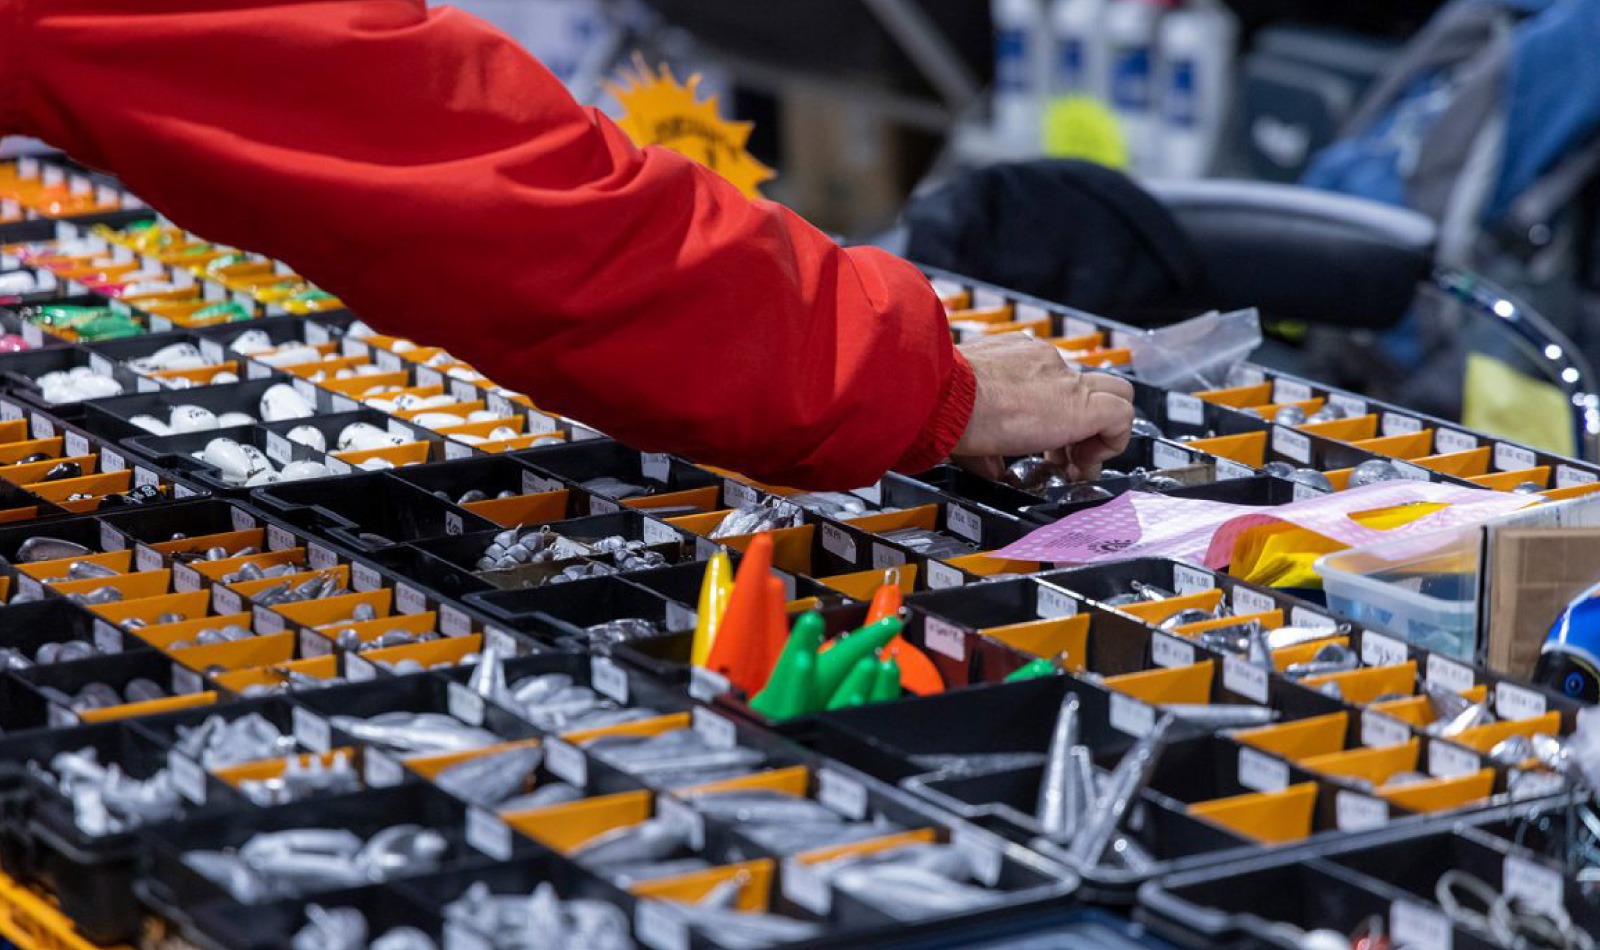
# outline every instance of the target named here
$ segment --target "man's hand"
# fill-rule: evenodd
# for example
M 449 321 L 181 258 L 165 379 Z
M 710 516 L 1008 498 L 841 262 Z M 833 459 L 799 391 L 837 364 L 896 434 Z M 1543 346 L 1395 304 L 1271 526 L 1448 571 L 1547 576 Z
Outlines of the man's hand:
M 1102 463 L 1127 449 L 1134 417 L 1132 385 L 1126 380 L 1109 374 L 1079 372 L 1066 364 L 1057 347 L 1024 334 L 1012 333 L 983 338 L 959 347 L 975 372 L 978 393 L 967 429 L 952 453 L 959 464 L 987 477 L 997 479 L 1005 472 L 1003 457 L 1045 453 L 1049 462 L 1068 472 L 1074 480 L 1096 479 Z

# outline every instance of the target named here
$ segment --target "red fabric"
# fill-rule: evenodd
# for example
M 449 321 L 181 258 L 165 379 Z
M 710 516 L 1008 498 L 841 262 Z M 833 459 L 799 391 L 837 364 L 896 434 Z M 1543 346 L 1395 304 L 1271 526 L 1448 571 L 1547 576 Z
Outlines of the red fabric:
M 603 116 L 578 106 L 545 68 L 494 28 L 457 10 L 397 0 L 0 0 L 0 131 L 36 134 L 86 163 L 112 171 L 155 207 L 191 231 L 280 258 L 342 298 L 378 330 L 445 347 L 500 382 L 642 450 L 669 451 L 775 483 L 827 489 L 868 485 L 891 467 L 917 471 L 943 459 L 964 429 L 976 394 L 973 373 L 950 343 L 939 302 L 914 267 L 876 250 L 842 250 L 797 216 L 772 202 L 746 200 L 718 176 L 668 151 L 636 148 Z

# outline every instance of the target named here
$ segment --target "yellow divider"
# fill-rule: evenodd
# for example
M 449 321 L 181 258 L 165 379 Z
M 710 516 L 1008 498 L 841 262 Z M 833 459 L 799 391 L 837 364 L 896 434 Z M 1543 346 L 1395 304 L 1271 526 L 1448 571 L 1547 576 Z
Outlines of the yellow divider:
M 362 605 L 370 605 L 379 617 L 390 615 L 394 592 L 386 587 L 378 590 L 347 594 L 310 601 L 281 605 L 274 605 L 270 608 L 295 623 L 314 627 L 342 623 L 350 620 L 356 608 Z
M 1249 623 L 1253 621 L 1260 623 L 1263 628 L 1270 630 L 1284 626 L 1284 615 L 1282 610 L 1273 610 L 1268 612 L 1219 618 L 1175 627 L 1171 632 L 1186 637 L 1192 637 L 1211 630 L 1224 629 Z
M 1485 488 L 1500 491 L 1510 491 L 1520 485 L 1531 482 L 1543 488 L 1549 488 L 1551 471 L 1550 466 L 1540 466 L 1535 468 L 1471 477 L 1468 481 Z
M 876 513 L 848 519 L 844 519 L 844 523 L 851 525 L 871 534 L 878 534 L 906 528 L 920 528 L 931 531 L 936 529 L 938 518 L 938 504 L 928 504 L 891 512 Z
M 540 737 L 502 743 L 459 752 L 419 756 L 408 758 L 404 761 L 408 768 L 431 781 L 446 769 L 463 762 L 482 757 L 524 748 L 537 748 L 543 744 Z
M 692 795 L 741 790 L 764 790 L 780 792 L 798 797 L 805 797 L 810 784 L 810 772 L 806 766 L 792 766 L 693 786 L 676 790 L 676 794 L 685 797 Z
M 363 658 L 375 664 L 382 662 L 395 663 L 405 659 L 414 659 L 428 669 L 441 664 L 459 664 L 467 654 L 481 650 L 482 634 L 471 634 L 466 636 L 453 637 L 369 651 L 361 654 Z
M 78 715 L 83 723 L 95 723 L 132 718 L 210 705 L 216 702 L 218 694 L 214 690 L 125 704 L 84 711 Z
M 1031 621 L 986 629 L 978 632 L 1023 652 L 1040 657 L 1053 657 L 1066 653 L 1066 668 L 1074 672 L 1085 671 L 1087 658 L 1087 640 L 1090 628 L 1090 614 L 1080 614 L 1072 617 Z
M 1317 784 L 1302 783 L 1277 792 L 1247 794 L 1190 805 L 1189 813 L 1220 825 L 1253 840 L 1267 844 L 1286 843 L 1300 840 L 1309 836 L 1317 794 Z
M 291 757 L 283 757 L 249 762 L 212 771 L 216 778 L 237 789 L 245 781 L 264 781 L 279 777 L 284 774 Z M 341 753 L 354 765 L 358 750 L 351 747 L 343 747 L 324 753 L 303 753 L 292 757 L 302 767 L 317 761 L 325 768 L 330 766 Z
M 95 564 L 125 574 L 132 569 L 132 551 L 126 549 L 121 551 L 33 562 L 16 565 L 18 572 L 40 581 L 50 578 L 65 577 L 72 564 L 82 562 Z
M 1255 432 L 1238 435 L 1196 440 L 1186 444 L 1188 448 L 1234 461 L 1255 468 L 1261 468 L 1265 463 L 1268 433 L 1264 432 Z
M 106 587 L 112 587 L 122 593 L 124 602 L 160 596 L 169 592 L 171 577 L 170 568 L 156 571 L 138 572 L 109 577 L 60 582 L 50 586 L 63 595 L 78 594 L 87 594 Z
M 772 859 L 762 858 L 746 862 L 703 870 L 685 875 L 640 883 L 631 888 L 631 893 L 641 897 L 688 903 L 698 902 L 724 881 L 747 874 L 747 881 L 741 888 L 734 906 L 738 910 L 750 913 L 765 913 L 770 906 L 771 887 L 776 865 Z
M 1219 588 L 1160 600 L 1121 606 L 1114 609 L 1154 625 L 1158 625 L 1170 617 L 1184 610 L 1192 608 L 1215 612 L 1224 594 Z
M 1432 722 L 1434 717 L 1431 704 L 1426 696 L 1416 696 L 1408 699 L 1399 699 L 1371 705 L 1372 709 L 1401 720 L 1420 729 Z M 1486 686 L 1479 684 L 1460 694 L 1473 703 L 1481 702 L 1487 695 Z
M 503 527 L 524 526 L 534 526 L 562 520 L 567 516 L 570 491 L 563 489 L 555 491 L 515 496 L 503 499 L 491 499 L 465 504 L 465 508 L 490 520 Z
M 876 591 L 884 584 L 887 572 L 881 568 L 870 570 L 817 578 L 818 582 L 855 600 L 870 602 Z M 914 592 L 919 567 L 913 562 L 893 568 L 902 594 L 909 595 Z
M 265 530 L 261 527 L 241 530 L 224 532 L 154 543 L 149 545 L 155 551 L 168 555 L 179 553 L 202 553 L 214 547 L 222 547 L 230 551 L 235 551 L 247 547 L 264 548 Z M 207 562 L 196 562 L 197 569 Z
M 253 564 L 263 570 L 285 564 L 305 563 L 307 550 L 303 547 L 296 547 L 274 552 L 265 552 L 210 561 L 202 560 L 189 564 L 195 571 L 214 583 L 222 577 L 236 572 L 248 564 Z
M 1487 474 L 1491 457 L 1491 449 L 1486 446 L 1467 451 L 1422 457 L 1415 460 L 1415 464 L 1441 473 L 1464 478 Z
M 622 502 L 624 507 L 645 511 L 666 507 L 690 506 L 707 511 L 717 508 L 721 491 L 718 486 L 712 485 L 698 488 L 628 499 Z
M 1214 670 L 1214 661 L 1206 660 L 1189 666 L 1137 672 L 1108 677 L 1104 681 L 1105 686 L 1154 705 L 1169 703 L 1186 704 L 1209 703 Z
M 981 577 L 989 577 L 1000 574 L 1030 574 L 1039 572 L 1043 567 L 1042 563 L 994 557 L 990 554 L 979 553 L 957 557 L 944 562 L 968 573 Z
M 1325 639 L 1316 640 L 1273 651 L 1271 655 L 1276 669 L 1282 672 L 1294 664 L 1311 661 L 1322 648 L 1330 644 L 1336 644 L 1349 647 L 1349 636 L 1331 636 Z
M 503 816 L 506 822 L 516 830 L 529 836 L 564 854 L 568 854 L 589 840 L 612 829 L 634 825 L 649 819 L 652 814 L 652 799 L 649 791 L 632 791 L 576 801 Z
M 418 634 L 437 631 L 437 612 L 427 611 L 421 613 L 379 617 L 370 621 L 363 621 L 337 625 L 337 630 L 331 628 L 323 633 L 331 634 L 335 637 L 349 631 L 354 631 L 362 643 L 367 643 L 390 631 L 401 631 Z
M 691 713 L 682 712 L 641 720 L 563 734 L 562 738 L 570 743 L 577 745 L 592 739 L 607 736 L 632 736 L 649 737 L 675 730 L 689 728 L 692 722 Z
M 1487 752 L 1501 741 L 1515 735 L 1530 737 L 1539 733 L 1554 736 L 1560 735 L 1561 717 L 1559 712 L 1550 712 L 1538 717 L 1521 720 L 1506 720 L 1465 730 L 1449 740 L 1483 753 Z
M 1249 745 L 1297 761 L 1303 758 L 1327 755 L 1344 749 L 1349 722 L 1348 713 L 1342 711 L 1292 722 L 1249 729 L 1233 733 L 1234 738 Z
M 1352 443 L 1355 447 L 1380 455 L 1403 460 L 1409 460 L 1428 455 L 1431 450 L 1434 435 L 1433 430 L 1424 430 L 1419 432 L 1363 440 Z
M 1427 813 L 1456 809 L 1484 799 L 1493 791 L 1494 770 L 1484 769 L 1470 775 L 1439 779 L 1402 786 L 1391 790 L 1378 789 L 1378 796 L 1394 804 L 1414 812 Z
M 1315 689 L 1329 682 L 1338 683 L 1345 701 L 1357 705 L 1365 705 L 1379 696 L 1391 693 L 1408 693 L 1413 687 L 1416 674 L 1416 662 L 1409 660 L 1404 663 L 1390 666 L 1365 668 L 1321 676 L 1309 677 L 1302 681 L 1305 686 Z
M 1272 398 L 1272 383 L 1261 383 L 1249 385 L 1198 392 L 1196 396 L 1203 401 L 1234 408 L 1241 408 L 1266 404 Z
M 937 843 L 937 832 L 931 828 L 923 828 L 862 841 L 820 848 L 796 854 L 795 858 L 800 864 L 811 865 L 849 856 L 877 853 L 912 844 Z
M 183 619 L 189 619 L 208 616 L 210 595 L 203 590 L 199 591 L 172 594 L 94 606 L 90 608 L 95 614 L 117 625 L 129 619 L 141 619 L 147 624 L 154 625 L 158 618 L 165 614 L 177 614 Z
M 203 630 L 235 625 L 251 629 L 252 614 L 245 612 L 235 614 L 200 617 L 195 619 L 141 627 L 133 632 L 139 639 L 157 649 L 168 650 L 173 642 L 191 640 Z
M 1377 748 L 1363 748 L 1310 757 L 1299 763 L 1307 769 L 1325 775 L 1362 779 L 1381 787 L 1395 773 L 1417 770 L 1420 751 L 1420 741 L 1414 738 L 1400 745 Z
M 170 654 L 174 660 L 190 669 L 201 673 L 216 666 L 231 671 L 287 662 L 293 658 L 295 650 L 295 639 L 292 633 L 286 632 L 267 636 L 255 637 L 219 644 L 201 645 L 175 651 Z
M 1353 418 L 1332 420 L 1326 422 L 1305 424 L 1297 427 L 1300 431 L 1341 442 L 1350 442 L 1373 439 L 1377 435 L 1379 418 L 1376 414 Z
M 285 679 L 273 672 L 274 668 L 289 671 L 324 680 L 332 678 L 338 674 L 338 658 L 333 655 L 299 660 L 272 667 L 259 667 L 220 675 L 213 678 L 215 683 L 233 694 L 240 694 L 247 688 L 254 685 L 273 686 L 281 684 Z

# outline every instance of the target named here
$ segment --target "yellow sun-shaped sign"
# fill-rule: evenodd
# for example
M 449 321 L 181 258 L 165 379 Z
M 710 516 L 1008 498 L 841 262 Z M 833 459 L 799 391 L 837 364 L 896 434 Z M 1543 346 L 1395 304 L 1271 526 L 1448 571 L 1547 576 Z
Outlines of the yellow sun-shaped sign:
M 775 176 L 772 170 L 754 158 L 746 149 L 752 123 L 722 119 L 716 95 L 702 101 L 698 97 L 699 74 L 691 75 L 686 85 L 679 83 L 666 66 L 656 72 L 640 58 L 636 58 L 633 70 L 622 73 L 627 85 L 608 84 L 608 89 L 625 110 L 618 123 L 638 145 L 661 145 L 700 163 L 721 175 L 751 198 L 760 197 L 759 185 Z

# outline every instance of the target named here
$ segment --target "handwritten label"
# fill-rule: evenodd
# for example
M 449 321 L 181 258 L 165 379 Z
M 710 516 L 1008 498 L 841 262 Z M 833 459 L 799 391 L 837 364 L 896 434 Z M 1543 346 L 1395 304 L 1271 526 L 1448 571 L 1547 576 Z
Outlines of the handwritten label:
M 282 632 L 285 628 L 286 623 L 283 617 L 265 606 L 254 606 L 252 612 L 255 632 L 262 635 L 268 635 Z
M 448 605 L 440 605 L 438 613 L 440 632 L 451 637 L 467 636 L 471 631 L 472 623 L 467 614 L 455 607 Z
M 478 807 L 468 808 L 465 822 L 464 837 L 469 846 L 497 860 L 507 860 L 511 854 L 511 830 L 508 825 L 493 813 Z
M 1269 678 L 1266 670 L 1242 658 L 1230 655 L 1224 658 L 1223 673 L 1223 685 L 1229 691 L 1258 703 L 1265 703 L 1269 693 Z
M 1402 642 L 1385 635 L 1368 630 L 1362 634 L 1360 653 L 1364 665 L 1377 667 L 1397 665 L 1406 662 L 1408 655 L 1408 650 Z
M 1119 692 L 1111 692 L 1108 698 L 1108 715 L 1110 724 L 1117 730 L 1134 737 L 1142 737 L 1148 734 L 1154 726 L 1155 716 L 1154 707 Z
M 1169 392 L 1166 397 L 1166 411 L 1169 422 L 1186 425 L 1199 426 L 1205 424 L 1204 402 L 1195 396 L 1178 392 Z
M 578 748 L 560 739 L 551 739 L 545 743 L 546 757 L 546 765 L 551 774 L 579 788 L 587 787 L 587 760 Z
M 1309 464 L 1311 457 L 1311 441 L 1308 435 L 1280 426 L 1273 428 L 1272 445 L 1275 452 L 1302 464 Z
M 409 615 L 425 612 L 427 607 L 427 598 L 422 592 L 408 585 L 401 583 L 396 583 L 394 596 L 397 612 Z
M 463 683 L 452 681 L 447 685 L 447 711 L 454 717 L 469 725 L 480 726 L 483 722 L 485 707 L 484 698 Z
M 288 530 L 280 526 L 273 524 L 267 526 L 265 535 L 268 549 L 275 552 L 285 550 L 296 546 L 295 538 Z
M 1460 693 L 1472 688 L 1475 683 L 1475 675 L 1471 668 L 1438 654 L 1430 654 L 1426 660 L 1425 677 L 1427 684 Z
M 351 566 L 351 578 L 353 590 L 357 592 L 367 592 L 378 589 L 382 584 L 382 576 L 376 568 L 368 564 L 353 562 Z
M 904 565 L 906 561 L 906 555 L 901 551 L 888 545 L 874 542 L 873 547 L 873 569 L 881 570 Z
M 980 517 L 975 513 L 958 505 L 950 504 L 947 509 L 947 526 L 951 532 L 976 544 L 982 545 L 983 527 Z
M 599 515 L 614 514 L 621 509 L 620 504 L 614 500 L 600 497 L 592 497 L 589 502 L 589 510 L 591 515 Z
M 852 820 L 864 820 L 868 810 L 868 797 L 865 787 L 857 780 L 831 769 L 823 768 L 817 772 L 818 801 L 825 806 Z
M 821 526 L 820 532 L 822 545 L 824 549 L 847 562 L 855 564 L 857 556 L 857 549 L 854 539 L 843 529 L 830 523 L 826 523 Z
M 88 438 L 81 433 L 68 431 L 64 436 L 64 449 L 67 457 L 78 457 L 90 454 L 90 444 Z
M 651 518 L 646 518 L 642 521 L 641 536 L 647 545 L 674 544 L 681 542 L 681 537 L 673 527 L 669 525 Z
M 629 694 L 629 679 L 626 672 L 612 659 L 602 656 L 594 656 L 591 661 L 591 683 L 595 691 L 612 699 L 622 705 L 627 705 Z
M 1196 661 L 1195 645 L 1184 639 L 1164 632 L 1153 632 L 1151 640 L 1151 652 L 1154 665 L 1164 668 L 1173 668 L 1193 665 Z
M 301 746 L 313 752 L 322 753 L 328 752 L 331 746 L 331 730 L 327 720 L 303 707 L 295 707 L 291 714 L 293 732 L 296 740 Z
M 56 434 L 56 428 L 52 420 L 39 413 L 33 413 L 31 419 L 32 434 L 35 439 L 44 439 L 53 438 Z
M 1335 801 L 1336 823 L 1339 830 L 1349 832 L 1361 831 L 1383 826 L 1389 820 L 1388 804 L 1382 800 L 1346 790 L 1338 790 Z
M 964 586 L 964 576 L 959 569 L 937 561 L 929 561 L 926 566 L 925 574 L 929 588 L 936 590 Z
M 1238 761 L 1238 777 L 1241 785 L 1262 792 L 1275 792 L 1287 788 L 1289 780 L 1289 768 L 1287 763 L 1254 748 L 1245 747 L 1240 749 Z
M 1336 619 L 1304 605 L 1297 605 L 1292 610 L 1290 616 L 1293 625 L 1315 630 L 1334 631 L 1341 625 Z
M 1331 407 L 1342 411 L 1347 418 L 1358 418 L 1369 414 L 1367 401 L 1346 393 L 1329 392 L 1327 396 L 1327 404 Z
M 213 591 L 211 600 L 215 611 L 219 614 L 229 614 L 241 612 L 242 607 L 242 598 L 240 594 L 228 587 L 215 587 Z
M 964 631 L 949 622 L 933 617 L 926 617 L 924 624 L 924 642 L 927 648 L 957 661 L 966 661 L 966 636 Z
M 1405 722 L 1375 710 L 1367 709 L 1362 711 L 1361 724 L 1361 742 L 1366 747 L 1381 748 L 1404 744 L 1411 739 L 1411 732 Z
M 1509 682 L 1502 681 L 1496 684 L 1495 693 L 1495 710 L 1503 719 L 1522 720 L 1543 716 L 1547 709 L 1546 699 L 1542 694 Z
M 1036 615 L 1041 619 L 1056 619 L 1076 616 L 1079 611 L 1079 601 L 1066 591 L 1041 583 L 1036 588 Z
M 329 570 L 338 565 L 338 556 L 330 549 L 315 542 L 309 542 L 306 546 L 308 564 L 315 570 Z
M 303 658 L 314 658 L 329 655 L 333 652 L 333 643 L 315 631 L 307 629 L 300 632 L 298 638 L 300 653 Z

